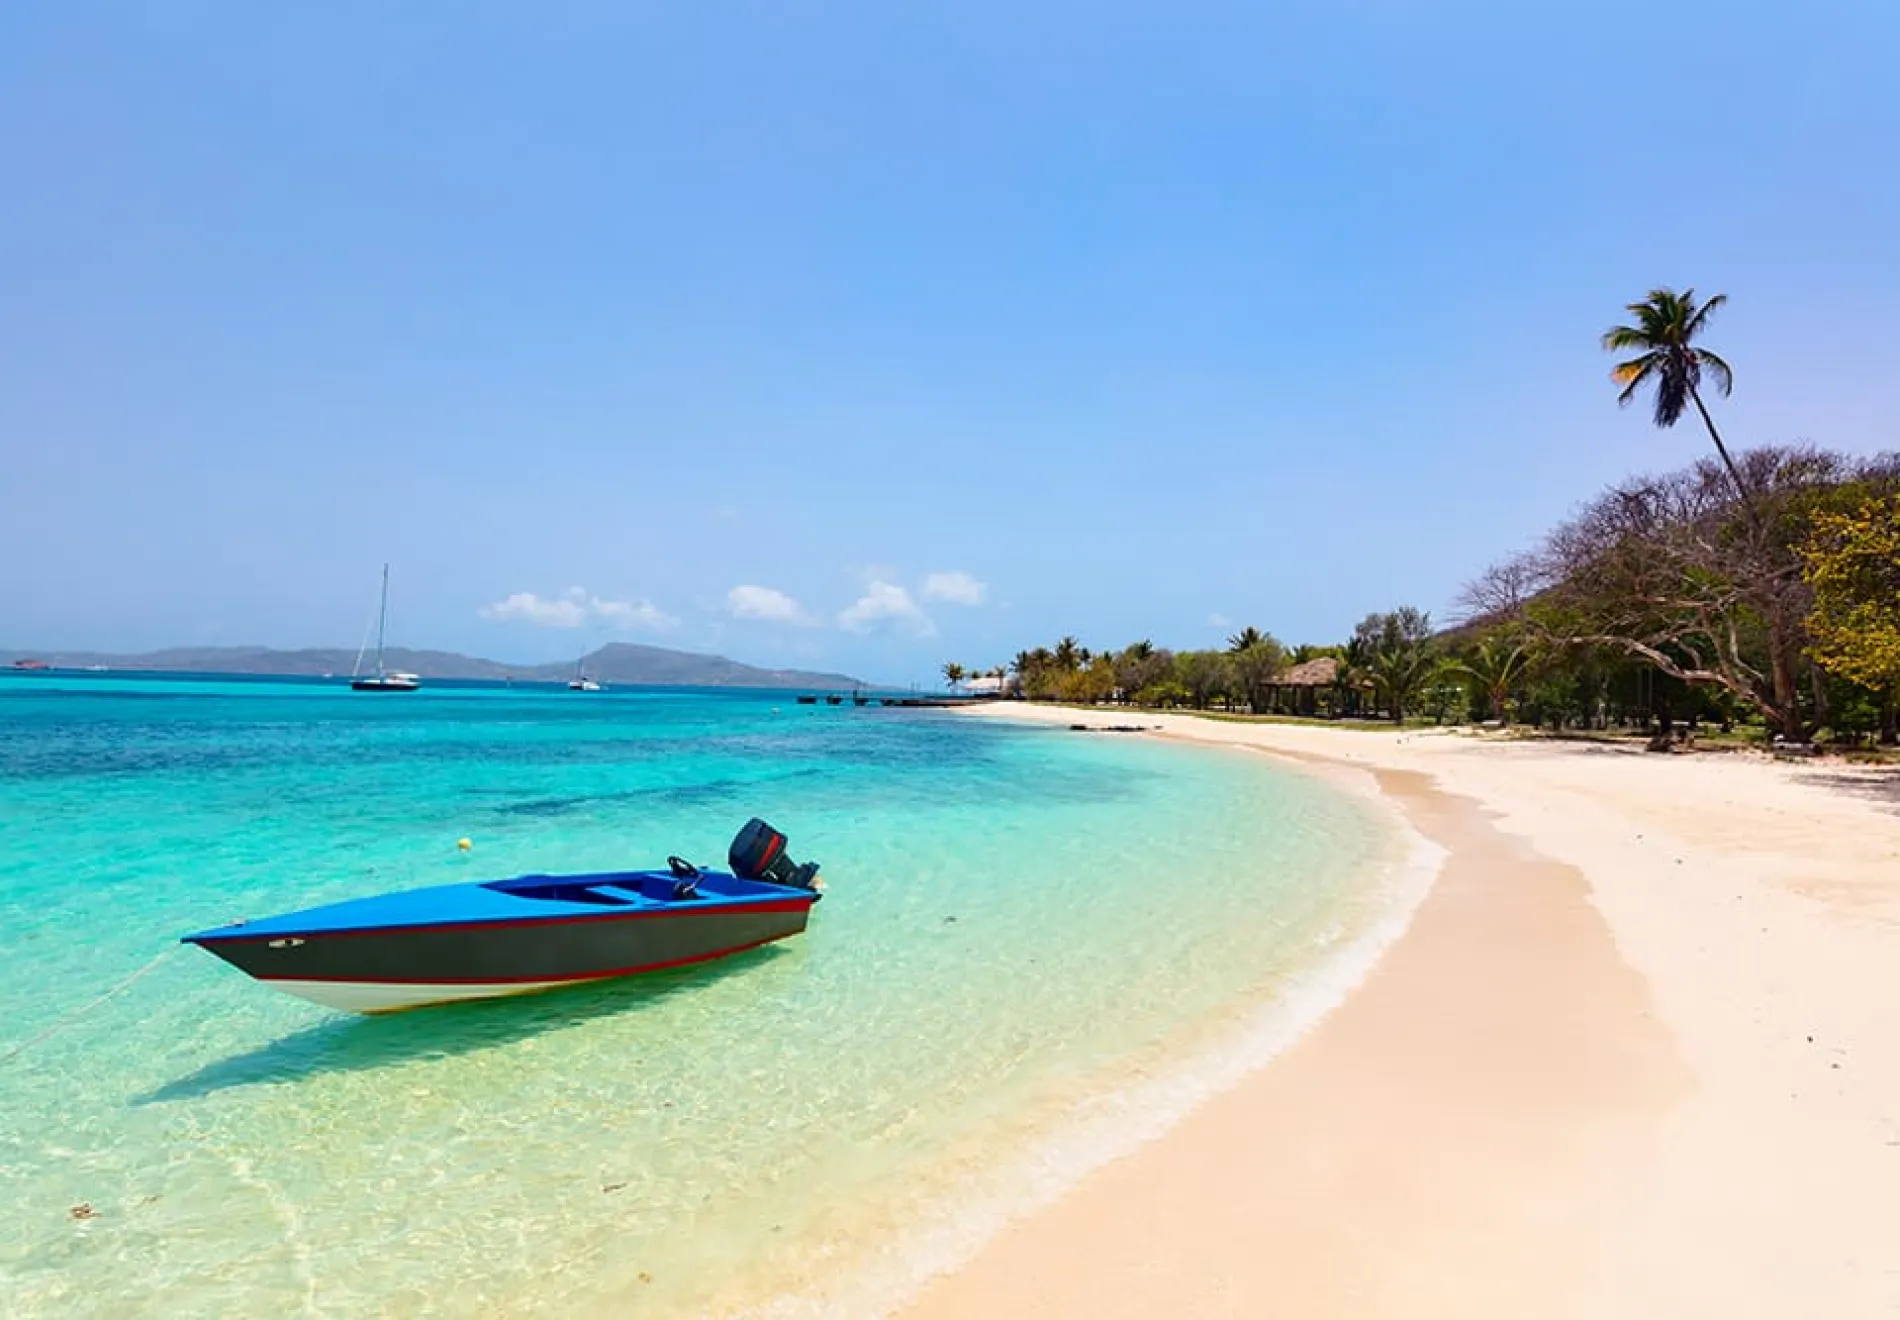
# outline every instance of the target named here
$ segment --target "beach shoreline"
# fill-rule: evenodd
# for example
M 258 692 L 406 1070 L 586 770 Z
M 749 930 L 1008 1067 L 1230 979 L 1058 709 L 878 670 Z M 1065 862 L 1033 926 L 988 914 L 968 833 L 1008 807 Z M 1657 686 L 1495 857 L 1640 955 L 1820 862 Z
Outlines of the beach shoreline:
M 926 1197 L 900 1209 L 876 1232 L 859 1225 L 843 1243 L 825 1245 L 831 1269 L 778 1293 L 769 1274 L 740 1291 L 769 1299 L 736 1304 L 729 1313 L 758 1320 L 887 1315 L 909 1303 L 924 1281 L 957 1272 L 1012 1223 L 1049 1208 L 1098 1170 L 1163 1137 L 1191 1113 L 1283 1054 L 1350 997 L 1404 932 L 1434 885 L 1447 853 L 1417 830 L 1371 772 L 1315 758 L 1297 766 L 1275 763 L 1274 773 L 1312 780 L 1363 808 L 1357 823 L 1375 827 L 1382 845 L 1346 893 L 1337 895 L 1329 927 L 1300 957 L 1263 953 L 1263 980 L 1242 998 L 1113 1063 L 1074 1079 L 1059 1111 L 1044 1104 L 966 1145 L 950 1163 L 955 1171 Z M 1192 747 L 1187 754 L 1237 762 L 1262 761 L 1248 749 Z M 1190 838 L 1177 841 L 1183 856 L 1194 853 Z
M 1900 1305 L 1900 1250 L 1884 1227 L 1900 1219 L 1900 1066 L 1880 1051 L 1900 1030 L 1900 777 L 1747 757 L 1649 757 L 1613 748 L 1007 705 L 978 708 L 984 717 L 1089 725 L 1141 723 L 1154 736 L 1256 750 L 1325 775 L 1359 771 L 1448 857 L 1406 930 L 1348 998 L 1279 1056 L 1197 1107 L 1169 1131 L 1087 1175 L 1054 1202 L 1029 1212 L 914 1297 L 904 1316 L 1013 1315 L 1889 1315 Z

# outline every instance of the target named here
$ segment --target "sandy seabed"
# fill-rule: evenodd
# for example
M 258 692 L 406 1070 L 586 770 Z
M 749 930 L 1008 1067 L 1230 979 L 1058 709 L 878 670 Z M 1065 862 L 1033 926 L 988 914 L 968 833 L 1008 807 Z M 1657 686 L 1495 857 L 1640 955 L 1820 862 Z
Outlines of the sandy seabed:
M 1900 774 L 1736 755 L 1653 756 L 1621 747 L 1045 709 L 1013 704 L 979 708 L 988 717 L 1153 726 L 1156 734 L 1270 753 L 1383 799 L 1448 856 L 1408 929 L 1345 1002 L 1275 1060 L 1199 1106 L 1167 1133 L 1091 1173 L 1064 1195 L 1010 1224 L 960 1267 L 930 1282 L 900 1314 L 911 1317 L 1847 1317 L 1900 1315 Z

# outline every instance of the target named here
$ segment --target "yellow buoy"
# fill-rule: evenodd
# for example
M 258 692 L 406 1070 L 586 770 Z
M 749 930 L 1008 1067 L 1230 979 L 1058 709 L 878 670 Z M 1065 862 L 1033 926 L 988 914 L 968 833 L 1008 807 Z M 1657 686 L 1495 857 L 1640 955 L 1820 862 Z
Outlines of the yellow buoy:
M 458 840 L 457 846 L 459 850 L 468 851 L 473 847 L 470 838 L 464 837 Z

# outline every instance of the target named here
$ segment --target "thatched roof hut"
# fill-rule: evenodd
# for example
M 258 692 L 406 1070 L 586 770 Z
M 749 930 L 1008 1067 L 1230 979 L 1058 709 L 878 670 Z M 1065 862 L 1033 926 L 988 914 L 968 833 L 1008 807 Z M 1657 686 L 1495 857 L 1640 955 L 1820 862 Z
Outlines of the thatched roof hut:
M 1323 656 L 1294 666 L 1274 678 L 1275 685 L 1293 687 L 1330 687 L 1337 681 L 1340 661 L 1335 657 Z
M 1330 717 L 1358 714 L 1369 686 L 1363 679 L 1342 685 L 1341 680 L 1344 676 L 1342 660 L 1332 656 L 1322 656 L 1290 667 L 1277 675 L 1267 687 L 1267 710 L 1259 713 L 1275 713 L 1313 717 L 1324 713 Z

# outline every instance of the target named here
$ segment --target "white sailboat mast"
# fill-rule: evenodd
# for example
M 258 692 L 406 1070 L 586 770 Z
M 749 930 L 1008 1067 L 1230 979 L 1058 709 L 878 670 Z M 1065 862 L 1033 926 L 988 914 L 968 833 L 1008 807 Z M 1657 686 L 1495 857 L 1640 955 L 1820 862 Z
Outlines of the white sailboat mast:
M 389 570 L 389 566 L 386 562 L 383 567 L 381 597 L 379 612 L 377 636 L 376 671 L 378 678 L 386 675 L 384 660 L 384 648 L 386 628 Z

